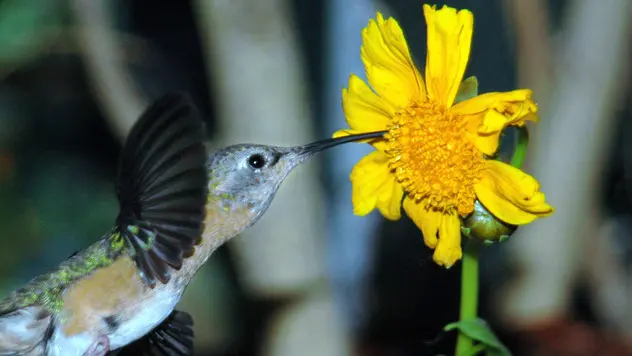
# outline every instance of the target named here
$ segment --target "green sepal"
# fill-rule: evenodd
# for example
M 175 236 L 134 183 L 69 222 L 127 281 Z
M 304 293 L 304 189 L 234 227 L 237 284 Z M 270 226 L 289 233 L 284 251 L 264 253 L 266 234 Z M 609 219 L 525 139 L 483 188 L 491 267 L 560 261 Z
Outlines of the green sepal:
M 517 126 L 517 141 L 515 149 L 512 157 L 510 163 L 514 167 L 520 169 L 525 159 L 528 146 L 529 142 L 529 132 L 526 126 Z
M 473 356 L 485 351 L 485 356 L 511 356 L 511 352 L 501 342 L 491 329 L 486 321 L 480 318 L 473 318 L 451 323 L 444 327 L 444 331 L 451 331 L 456 329 L 479 344 L 475 345 L 470 349 L 456 356 Z
M 480 201 L 476 199 L 473 212 L 462 220 L 461 234 L 467 238 L 483 242 L 486 247 L 494 243 L 506 241 L 516 230 L 517 226 L 508 224 L 499 219 L 486 209 Z
M 460 85 L 455 101 L 457 103 L 478 96 L 478 82 L 476 76 L 470 76 L 463 81 Z

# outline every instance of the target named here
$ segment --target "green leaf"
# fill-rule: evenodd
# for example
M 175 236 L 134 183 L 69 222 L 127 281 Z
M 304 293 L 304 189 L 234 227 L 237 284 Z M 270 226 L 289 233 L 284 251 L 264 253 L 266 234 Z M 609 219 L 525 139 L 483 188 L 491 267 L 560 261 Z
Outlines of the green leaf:
M 470 99 L 478 95 L 478 82 L 476 76 L 472 76 L 465 79 L 461 84 L 457 93 L 455 101 L 457 103 L 465 100 Z
M 483 344 L 479 344 L 472 346 L 472 348 L 468 350 L 466 350 L 465 354 L 462 356 L 472 356 L 477 355 L 483 351 L 484 351 L 487 349 L 485 345 Z
M 478 318 L 474 318 L 448 324 L 444 328 L 445 331 L 451 331 L 456 329 L 473 340 L 477 341 L 484 346 L 485 354 L 488 356 L 511 356 L 511 352 L 504 346 L 491 329 L 485 320 Z M 484 350 L 477 345 L 463 355 L 457 355 L 460 356 L 470 356 L 475 355 Z

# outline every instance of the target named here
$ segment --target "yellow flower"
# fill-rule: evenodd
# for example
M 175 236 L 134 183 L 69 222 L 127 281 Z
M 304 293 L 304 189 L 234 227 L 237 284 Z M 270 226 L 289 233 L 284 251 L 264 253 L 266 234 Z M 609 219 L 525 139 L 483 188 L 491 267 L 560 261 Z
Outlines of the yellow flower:
M 466 10 L 457 11 L 446 6 L 441 9 L 425 5 L 423 9 L 427 24 L 427 40 L 428 48 L 424 80 L 414 64 L 401 28 L 393 18 L 385 20 L 379 12 L 362 32 L 363 42 L 361 53 L 370 87 L 355 75 L 351 75 L 347 89 L 342 90 L 343 109 L 350 128 L 336 132 L 334 137 L 358 133 L 387 130 L 386 138 L 369 141 L 377 149 L 359 161 L 351 173 L 354 214 L 366 215 L 376 208 L 389 220 L 400 219 L 402 204 L 407 214 L 422 231 L 426 245 L 434 250 L 433 258 L 438 264 L 449 267 L 461 258 L 461 218 L 471 213 L 477 199 L 500 220 L 513 225 L 526 224 L 553 212 L 534 178 L 507 164 L 487 158 L 497 152 L 501 130 L 510 125 L 524 125 L 526 120 L 537 121 L 537 108 L 531 97 L 531 91 L 526 89 L 504 92 L 488 93 L 455 103 L 459 91 L 477 84 L 472 77 L 461 84 L 469 57 L 473 25 L 473 14 Z

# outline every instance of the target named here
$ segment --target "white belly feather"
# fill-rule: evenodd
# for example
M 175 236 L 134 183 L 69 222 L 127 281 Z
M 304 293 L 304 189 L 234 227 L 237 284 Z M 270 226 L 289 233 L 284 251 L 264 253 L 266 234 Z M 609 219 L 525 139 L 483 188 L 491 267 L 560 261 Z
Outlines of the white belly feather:
M 63 331 L 63 327 L 56 326 L 48 346 L 48 356 L 79 356 L 83 355 L 90 346 L 97 341 L 99 335 L 105 335 L 109 338 L 110 350 L 114 350 L 125 346 L 145 336 L 155 328 L 171 314 L 179 301 L 184 289 L 174 290 L 173 286 L 159 284 L 152 291 L 151 296 L 140 303 L 134 303 L 120 310 L 120 314 L 129 316 L 121 320 L 117 328 L 109 334 L 103 330 L 89 330 L 80 334 L 66 336 Z

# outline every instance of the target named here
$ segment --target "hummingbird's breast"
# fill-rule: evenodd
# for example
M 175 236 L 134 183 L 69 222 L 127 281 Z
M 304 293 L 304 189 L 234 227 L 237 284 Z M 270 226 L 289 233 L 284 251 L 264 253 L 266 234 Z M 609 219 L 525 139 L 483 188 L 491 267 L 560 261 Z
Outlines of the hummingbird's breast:
M 144 336 L 156 327 L 172 312 L 179 300 L 184 288 L 180 283 L 159 284 L 153 289 L 143 283 L 132 259 L 127 256 L 123 256 L 111 265 L 97 270 L 68 287 L 63 296 L 63 305 L 49 348 L 61 350 L 84 349 L 84 344 L 88 345 L 100 335 L 108 335 L 111 349 L 122 347 Z

